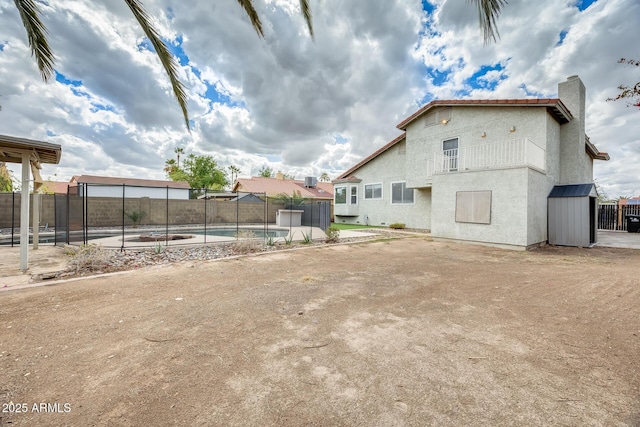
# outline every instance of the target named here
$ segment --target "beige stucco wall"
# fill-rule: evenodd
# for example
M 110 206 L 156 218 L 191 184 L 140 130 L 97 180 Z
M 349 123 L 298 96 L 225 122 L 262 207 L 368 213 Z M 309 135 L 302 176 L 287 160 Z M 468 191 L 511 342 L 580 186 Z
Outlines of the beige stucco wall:
M 436 175 L 433 180 L 432 201 L 434 208 L 432 214 L 432 235 L 437 238 L 442 238 L 511 245 L 524 247 L 528 244 L 527 233 L 528 195 L 526 190 L 528 181 L 528 174 L 529 168 L 519 167 L 510 169 L 452 173 Z M 456 203 L 456 191 L 491 191 L 491 224 L 459 223 L 455 221 Z
M 439 123 L 431 126 L 425 126 L 424 118 L 420 118 L 409 125 L 406 130 L 407 134 L 406 167 L 409 185 L 417 188 L 427 186 L 432 183 L 427 177 L 429 172 L 433 167 L 433 153 L 442 151 L 442 141 L 448 139 L 457 137 L 459 141 L 459 148 L 494 143 L 516 139 L 528 138 L 541 148 L 545 148 L 545 134 L 543 130 L 547 128 L 547 121 L 548 115 L 545 108 L 517 107 L 475 107 L 453 107 L 451 111 L 451 120 L 446 124 Z M 515 132 L 510 131 L 511 127 L 515 127 Z
M 334 184 L 334 188 L 344 185 L 358 185 L 358 206 L 348 205 L 334 205 L 335 222 L 344 223 L 365 224 L 365 214 L 369 220 L 369 225 L 387 225 L 398 222 L 403 223 L 409 228 L 430 229 L 431 225 L 431 189 L 414 190 L 414 204 L 391 204 L 391 182 L 406 181 L 408 176 L 404 151 L 407 147 L 401 142 L 377 157 L 356 171 L 354 175 L 362 181 L 360 183 Z M 382 183 L 382 199 L 364 199 L 364 185 Z M 339 216 L 348 213 L 357 216 Z M 349 195 L 347 191 L 347 200 L 349 203 Z

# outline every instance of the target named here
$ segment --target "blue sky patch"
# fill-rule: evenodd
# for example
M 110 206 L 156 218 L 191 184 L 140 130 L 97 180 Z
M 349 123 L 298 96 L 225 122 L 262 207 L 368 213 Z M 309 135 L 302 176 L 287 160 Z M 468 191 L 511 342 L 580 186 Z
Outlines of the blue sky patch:
M 57 81 L 68 86 L 77 87 L 83 86 L 82 85 L 82 81 L 80 80 L 73 80 L 69 79 L 64 75 L 63 74 L 58 72 L 59 71 L 55 71 L 56 81 Z
M 349 142 L 349 139 L 342 136 L 342 135 L 337 134 L 333 136 L 334 140 L 334 143 L 337 144 L 341 145 L 345 144 Z
M 591 5 L 597 1 L 598 0 L 578 0 L 577 2 L 577 6 L 580 11 L 584 11 L 586 9 Z
M 57 134 L 50 130 L 48 130 L 47 129 L 46 134 L 48 137 L 52 137 L 57 136 Z
M 6 43 L 0 42 L 0 52 L 2 52 Z
M 495 78 L 487 79 L 487 74 L 492 71 L 498 71 L 500 72 L 504 70 L 504 67 L 500 62 L 493 65 L 484 65 L 469 78 L 464 83 L 474 89 L 487 89 L 492 91 L 495 90 L 499 83 L 507 78 L 505 74 L 500 73 L 497 79 Z
M 93 113 L 100 111 L 108 111 L 115 112 L 115 108 L 112 106 L 94 102 L 89 110 Z
M 562 45 L 568 33 L 568 32 L 564 30 L 560 32 L 559 36 L 559 40 L 556 45 L 557 46 Z
M 422 7 L 425 12 L 429 15 L 432 15 L 434 12 L 436 7 L 427 0 L 422 0 Z
M 432 67 L 425 67 L 425 71 L 427 75 L 432 79 L 433 85 L 437 86 L 441 86 L 447 81 L 449 76 L 451 72 L 447 70 L 445 71 L 441 71 Z

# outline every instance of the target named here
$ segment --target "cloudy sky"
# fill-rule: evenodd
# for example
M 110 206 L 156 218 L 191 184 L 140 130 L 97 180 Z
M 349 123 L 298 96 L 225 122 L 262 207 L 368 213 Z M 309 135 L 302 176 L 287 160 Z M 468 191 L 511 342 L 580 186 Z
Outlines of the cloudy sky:
M 640 68 L 616 63 L 620 57 L 640 59 L 640 3 L 636 0 L 510 0 L 499 19 L 500 41 L 484 47 L 475 7 L 464 0 L 310 0 L 316 39 L 310 40 L 296 0 L 254 0 L 264 25 L 265 39 L 259 39 L 236 0 L 197 1 L 149 0 L 143 1 L 161 34 L 180 61 L 182 79 L 188 91 L 192 133 L 187 132 L 163 70 L 123 0 L 98 2 L 85 0 L 39 1 L 56 58 L 56 80 L 43 84 L 26 43 L 26 36 L 12 0 L 0 0 L 0 133 L 62 144 L 63 150 L 61 165 L 44 167 L 42 177 L 60 181 L 82 174 L 164 179 L 163 165 L 179 146 L 189 153 L 212 155 L 222 166 L 237 165 L 245 177 L 254 174 L 264 165 L 301 177 L 327 172 L 334 177 L 399 134 L 395 124 L 432 99 L 557 97 L 557 83 L 578 73 L 587 87 L 587 133 L 600 150 L 610 152 L 610 162 L 596 162 L 594 176 L 608 196 L 640 195 L 640 110 L 623 102 L 606 102 L 620 84 L 632 85 L 640 80 Z M 12 170 L 19 176 L 19 165 Z

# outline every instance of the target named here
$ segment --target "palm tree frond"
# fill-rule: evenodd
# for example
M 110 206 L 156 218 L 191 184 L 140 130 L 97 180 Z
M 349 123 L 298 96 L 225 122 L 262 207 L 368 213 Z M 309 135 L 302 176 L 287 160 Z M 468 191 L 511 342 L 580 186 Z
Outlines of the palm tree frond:
M 264 34 L 261 21 L 253 5 L 252 0 L 237 0 L 240 5 L 246 12 L 250 20 L 252 25 L 260 37 L 264 37 Z
M 19 12 L 24 27 L 27 33 L 29 45 L 33 56 L 35 57 L 39 70 L 44 81 L 47 82 L 52 75 L 55 58 L 49 46 L 47 38 L 47 30 L 40 18 L 40 11 L 36 4 L 33 0 L 15 0 L 15 4 Z
M 152 25 L 150 21 L 150 17 L 144 9 L 140 1 L 136 0 L 125 0 L 136 19 L 153 46 L 170 80 L 174 94 L 182 111 L 186 127 L 190 131 L 190 127 L 187 106 L 187 97 L 183 83 L 178 78 L 177 73 L 178 65 L 174 57 L 170 52 L 165 44 L 161 39 L 158 32 Z
M 504 6 L 509 2 L 506 0 L 467 0 L 474 2 L 478 7 L 480 26 L 482 27 L 484 34 L 484 43 L 488 45 L 493 39 L 493 43 L 497 41 L 496 37 L 500 38 L 496 22 L 497 18 L 499 15 L 503 6 Z
M 300 0 L 300 4 L 301 10 L 307 24 L 311 38 L 314 39 L 314 34 L 312 22 L 312 18 L 311 11 L 309 5 L 308 0 Z

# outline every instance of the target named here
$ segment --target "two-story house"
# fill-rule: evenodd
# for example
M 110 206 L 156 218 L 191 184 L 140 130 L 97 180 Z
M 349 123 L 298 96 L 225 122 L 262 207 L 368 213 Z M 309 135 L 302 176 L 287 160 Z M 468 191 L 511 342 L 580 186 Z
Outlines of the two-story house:
M 554 186 L 566 184 L 593 184 L 593 159 L 608 160 L 608 155 L 598 151 L 585 134 L 585 88 L 578 76 L 573 76 L 558 85 L 559 98 L 544 99 L 466 100 L 434 100 L 398 124 L 402 134 L 345 172 L 334 181 L 334 212 L 337 222 L 383 225 L 402 223 L 411 228 L 430 229 L 434 238 L 487 243 L 519 248 L 527 248 L 546 242 L 548 230 L 548 210 L 547 199 Z

